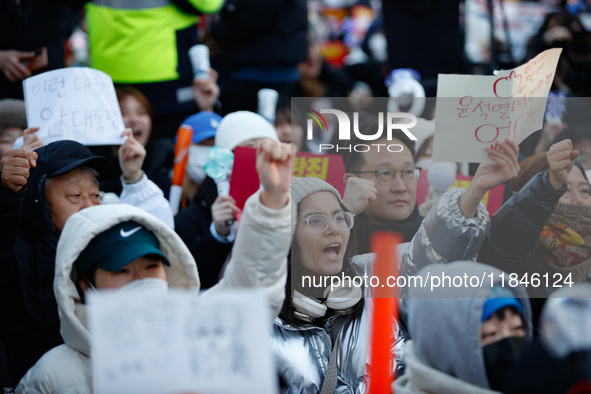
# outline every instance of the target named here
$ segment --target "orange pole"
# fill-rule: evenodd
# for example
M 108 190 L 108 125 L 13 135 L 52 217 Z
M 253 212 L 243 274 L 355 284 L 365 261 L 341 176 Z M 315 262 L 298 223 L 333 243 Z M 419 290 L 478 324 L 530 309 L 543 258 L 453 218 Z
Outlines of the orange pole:
M 193 129 L 187 125 L 181 125 L 177 133 L 178 138 L 175 147 L 175 151 L 172 182 L 172 185 L 182 186 L 184 178 L 186 167 L 188 160 L 188 151 L 192 141 Z
M 374 275 L 380 279 L 377 287 L 373 288 L 374 308 L 372 327 L 371 362 L 369 368 L 369 394 L 385 394 L 392 393 L 391 383 L 396 377 L 392 374 L 391 357 L 391 349 L 394 341 L 393 330 L 393 322 L 399 320 L 398 301 L 398 288 L 388 286 L 388 277 L 398 277 L 398 265 L 397 246 L 403 240 L 399 234 L 387 232 L 377 232 L 372 235 L 371 244 L 371 251 L 376 254 L 376 260 L 374 266 Z M 390 278 L 390 284 L 394 283 Z

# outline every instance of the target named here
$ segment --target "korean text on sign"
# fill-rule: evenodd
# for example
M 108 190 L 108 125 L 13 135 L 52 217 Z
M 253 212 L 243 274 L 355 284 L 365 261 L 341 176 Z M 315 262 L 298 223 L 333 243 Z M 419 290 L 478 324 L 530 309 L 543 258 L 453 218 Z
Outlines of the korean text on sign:
M 295 157 L 293 177 L 316 177 L 325 180 L 327 179 L 327 175 L 329 163 L 329 157 Z
M 542 53 L 527 63 L 512 70 L 501 71 L 494 76 L 452 75 L 440 74 L 438 80 L 436 124 L 434 138 L 434 161 L 493 163 L 487 156 L 485 148 L 495 146 L 497 141 L 510 138 L 519 143 L 532 133 L 542 128 L 547 99 L 554 77 L 561 49 L 551 49 Z
M 88 68 L 65 68 L 47 72 L 26 79 L 23 83 L 25 97 L 28 125 L 40 127 L 38 134 L 45 144 L 59 140 L 74 140 L 86 145 L 117 145 L 125 141 L 120 136 L 124 126 L 112 80 L 108 75 L 100 71 Z

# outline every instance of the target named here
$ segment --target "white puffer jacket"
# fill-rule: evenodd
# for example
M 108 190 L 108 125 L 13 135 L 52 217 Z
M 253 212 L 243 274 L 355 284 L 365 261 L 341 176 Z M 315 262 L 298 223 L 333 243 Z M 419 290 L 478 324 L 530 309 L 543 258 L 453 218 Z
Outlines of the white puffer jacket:
M 178 235 L 161 221 L 144 211 L 125 204 L 88 207 L 68 219 L 60 238 L 57 249 L 54 287 L 61 324 L 61 335 L 66 343 L 47 352 L 27 373 L 16 388 L 16 393 L 37 393 L 84 394 L 92 392 L 92 374 L 90 352 L 90 333 L 86 327 L 85 307 L 82 303 L 71 276 L 73 263 L 95 236 L 120 222 L 135 221 L 154 232 L 160 243 L 160 249 L 168 258 L 171 264 L 166 270 L 169 287 L 193 290 L 197 296 L 200 285 L 196 265 L 192 255 Z M 273 210 L 261 205 L 259 191 L 246 201 L 240 228 L 235 242 L 233 256 L 222 280 L 208 292 L 232 288 L 258 287 L 266 292 L 271 306 L 273 317 L 277 316 L 284 301 L 284 290 L 287 274 L 287 258 L 291 237 L 291 203 L 280 210 Z

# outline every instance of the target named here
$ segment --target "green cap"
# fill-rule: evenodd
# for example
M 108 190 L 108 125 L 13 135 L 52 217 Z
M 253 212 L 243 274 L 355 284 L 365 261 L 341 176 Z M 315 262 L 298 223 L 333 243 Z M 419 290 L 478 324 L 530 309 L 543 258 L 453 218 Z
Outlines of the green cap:
M 82 273 L 94 266 L 111 272 L 115 272 L 121 269 L 136 259 L 148 255 L 156 255 L 162 258 L 164 264 L 170 267 L 170 263 L 163 253 L 159 250 L 159 242 L 156 236 L 150 231 L 143 226 L 135 222 L 128 221 L 120 223 L 113 227 L 97 235 L 91 241 L 78 257 L 74 264 L 78 273 Z

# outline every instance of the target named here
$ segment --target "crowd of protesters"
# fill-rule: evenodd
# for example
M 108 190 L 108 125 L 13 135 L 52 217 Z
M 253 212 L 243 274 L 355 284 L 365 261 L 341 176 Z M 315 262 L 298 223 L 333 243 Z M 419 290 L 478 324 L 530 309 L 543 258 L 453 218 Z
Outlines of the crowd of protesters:
M 86 321 L 85 295 L 104 289 L 174 288 L 222 292 L 227 289 L 257 288 L 266 293 L 273 318 L 271 348 L 280 393 L 367 393 L 374 303 L 370 287 L 304 287 L 302 277 L 373 275 L 376 257 L 371 252 L 372 235 L 383 230 L 401 234 L 397 263 L 401 276 L 491 275 L 490 286 L 453 288 L 401 288 L 390 359 L 394 393 L 591 393 L 591 145 L 590 114 L 591 33 L 587 28 L 589 8 L 585 1 L 540 1 L 549 10 L 539 22 L 522 59 L 503 56 L 503 45 L 495 36 L 480 65 L 467 60 L 463 48 L 467 1 L 321 0 L 157 0 L 145 5 L 133 0 L 2 0 L 0 6 L 0 385 L 6 393 L 89 393 L 93 391 L 89 328 Z M 435 97 L 438 73 L 473 74 L 519 66 L 548 48 L 563 48 L 548 102 L 544 126 L 519 144 L 509 138 L 485 149 L 492 164 L 434 163 Z M 28 124 L 22 81 L 41 72 L 84 64 L 111 76 L 125 127 L 121 146 L 88 146 L 67 139 L 46 144 L 36 133 L 40 125 Z M 379 138 L 368 152 L 343 152 L 344 175 L 341 186 L 316 177 L 292 178 L 295 153 L 316 154 L 319 144 L 338 144 L 335 124 L 306 135 L 305 114 L 289 99 L 304 96 L 315 109 L 337 106 L 362 113 L 373 98 L 392 96 L 402 74 L 426 95 L 412 139 L 399 129 Z M 240 147 L 255 148 L 260 189 L 248 198 L 242 208 L 205 169 L 215 146 L 230 154 Z M 177 135 L 180 125 L 193 129 L 178 214 L 169 203 Z M 196 79 L 188 51 L 198 43 L 209 47 L 211 70 Z M 260 110 L 260 89 L 277 91 L 272 120 Z M 501 208 L 492 213 L 482 201 L 501 184 L 505 190 Z M 427 176 L 430 184 L 426 201 L 417 203 L 418 179 Z M 416 99 L 408 92 L 397 104 L 410 112 Z M 466 189 L 451 186 L 457 175 L 472 177 Z M 400 144 L 401 152 L 379 150 L 379 143 Z M 557 275 L 572 284 L 553 287 Z M 375 123 L 365 121 L 362 132 L 376 129 Z M 533 273 L 547 280 L 533 286 Z M 517 279 L 508 287 L 503 275 Z

